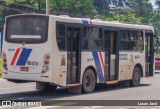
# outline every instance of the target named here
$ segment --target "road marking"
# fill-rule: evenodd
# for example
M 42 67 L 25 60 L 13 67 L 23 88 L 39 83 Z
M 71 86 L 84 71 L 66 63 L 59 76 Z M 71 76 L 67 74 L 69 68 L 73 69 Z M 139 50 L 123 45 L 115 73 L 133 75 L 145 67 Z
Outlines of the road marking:
M 92 106 L 90 107 L 84 107 L 80 109 L 94 109 L 103 108 L 105 106 Z
M 103 108 L 105 106 L 92 106 L 92 108 L 91 109 Z
M 84 108 L 80 108 L 83 109 L 91 109 L 91 107 L 82 107 Z
M 25 109 L 50 109 L 62 107 L 63 106 L 42 106 L 40 107 L 30 107 Z

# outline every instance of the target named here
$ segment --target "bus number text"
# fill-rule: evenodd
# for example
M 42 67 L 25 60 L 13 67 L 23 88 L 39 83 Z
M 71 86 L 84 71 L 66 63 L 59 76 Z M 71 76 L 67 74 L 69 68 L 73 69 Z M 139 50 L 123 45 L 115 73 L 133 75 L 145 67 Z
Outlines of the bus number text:
M 39 66 L 39 63 L 34 61 L 27 61 L 27 65 L 32 66 Z

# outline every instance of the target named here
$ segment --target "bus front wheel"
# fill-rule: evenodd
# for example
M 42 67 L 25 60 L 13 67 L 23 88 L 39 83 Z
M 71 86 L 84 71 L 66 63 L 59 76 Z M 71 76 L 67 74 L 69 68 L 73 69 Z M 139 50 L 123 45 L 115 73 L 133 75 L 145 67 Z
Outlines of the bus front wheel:
M 135 67 L 133 71 L 132 78 L 132 80 L 130 82 L 131 86 L 139 86 L 140 85 L 141 77 L 141 69 L 140 71 L 139 67 Z
M 82 82 L 82 86 L 83 92 L 88 93 L 93 92 L 94 89 L 96 84 L 96 78 L 94 73 L 93 70 L 89 69 L 87 69 L 84 74 L 83 77 Z

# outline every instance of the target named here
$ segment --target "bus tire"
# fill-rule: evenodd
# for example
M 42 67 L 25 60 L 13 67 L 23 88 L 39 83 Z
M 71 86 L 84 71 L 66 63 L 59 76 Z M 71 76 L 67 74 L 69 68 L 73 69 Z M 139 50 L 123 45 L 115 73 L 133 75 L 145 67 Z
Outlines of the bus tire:
M 42 90 L 47 91 L 55 91 L 57 87 L 57 86 L 52 85 L 48 83 L 47 82 L 44 86 L 44 89 Z
M 83 76 L 82 83 L 82 89 L 84 93 L 90 93 L 94 91 L 96 83 L 96 78 L 93 70 L 89 69 L 87 69 L 84 74 Z
M 133 86 L 139 86 L 140 85 L 141 77 L 141 71 L 139 67 L 135 67 L 133 71 L 132 78 L 131 82 L 130 80 L 130 85 Z

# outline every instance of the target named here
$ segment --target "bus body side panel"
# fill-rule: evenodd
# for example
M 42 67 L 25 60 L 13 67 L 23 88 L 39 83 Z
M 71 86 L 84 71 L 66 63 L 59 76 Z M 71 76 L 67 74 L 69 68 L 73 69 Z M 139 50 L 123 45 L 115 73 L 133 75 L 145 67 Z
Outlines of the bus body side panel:
M 52 66 L 53 62 L 52 64 L 53 60 L 53 50 L 52 45 L 53 41 L 52 43 L 53 38 L 52 40 L 53 35 L 52 31 L 53 33 L 53 31 L 52 27 L 53 29 L 52 25 L 54 25 L 50 22 L 53 22 L 52 17 L 49 17 L 48 32 L 48 40 L 46 44 L 44 46 L 44 50 L 42 50 L 40 51 L 45 53 L 44 56 L 47 55 L 51 56 L 50 57 L 49 64 L 49 68 L 48 72 L 44 73 L 41 73 L 41 76 L 40 81 L 43 82 L 52 82 Z
M 106 53 L 97 51 L 94 51 L 90 52 L 82 52 L 82 53 L 81 57 L 82 55 L 81 62 L 82 62 L 81 67 L 81 84 L 82 82 L 83 74 L 84 74 L 86 69 L 88 68 L 86 67 L 92 67 L 94 68 L 96 72 L 95 72 L 97 76 L 97 83 L 104 82 L 104 61 L 105 63 L 104 58 L 105 54 Z
M 54 50 L 53 57 L 52 65 L 51 67 L 52 71 L 51 69 L 52 79 L 52 83 L 56 85 L 62 86 L 66 86 L 67 71 L 67 53 L 65 52 L 61 52 Z
M 57 19 L 53 18 L 52 19 L 52 23 L 51 23 L 52 25 L 50 27 L 50 31 L 51 43 L 52 59 L 51 63 L 52 61 L 50 68 L 51 66 L 51 72 L 50 72 L 52 77 L 52 81 L 51 82 L 56 85 L 62 86 L 66 86 L 67 70 L 67 52 L 61 51 L 59 51 L 56 38 L 56 23 Z
M 119 55 L 119 81 L 128 80 L 132 79 L 132 76 L 134 68 L 137 64 L 140 64 L 142 66 L 143 70 L 144 73 L 145 60 L 144 53 L 142 52 L 120 52 Z

